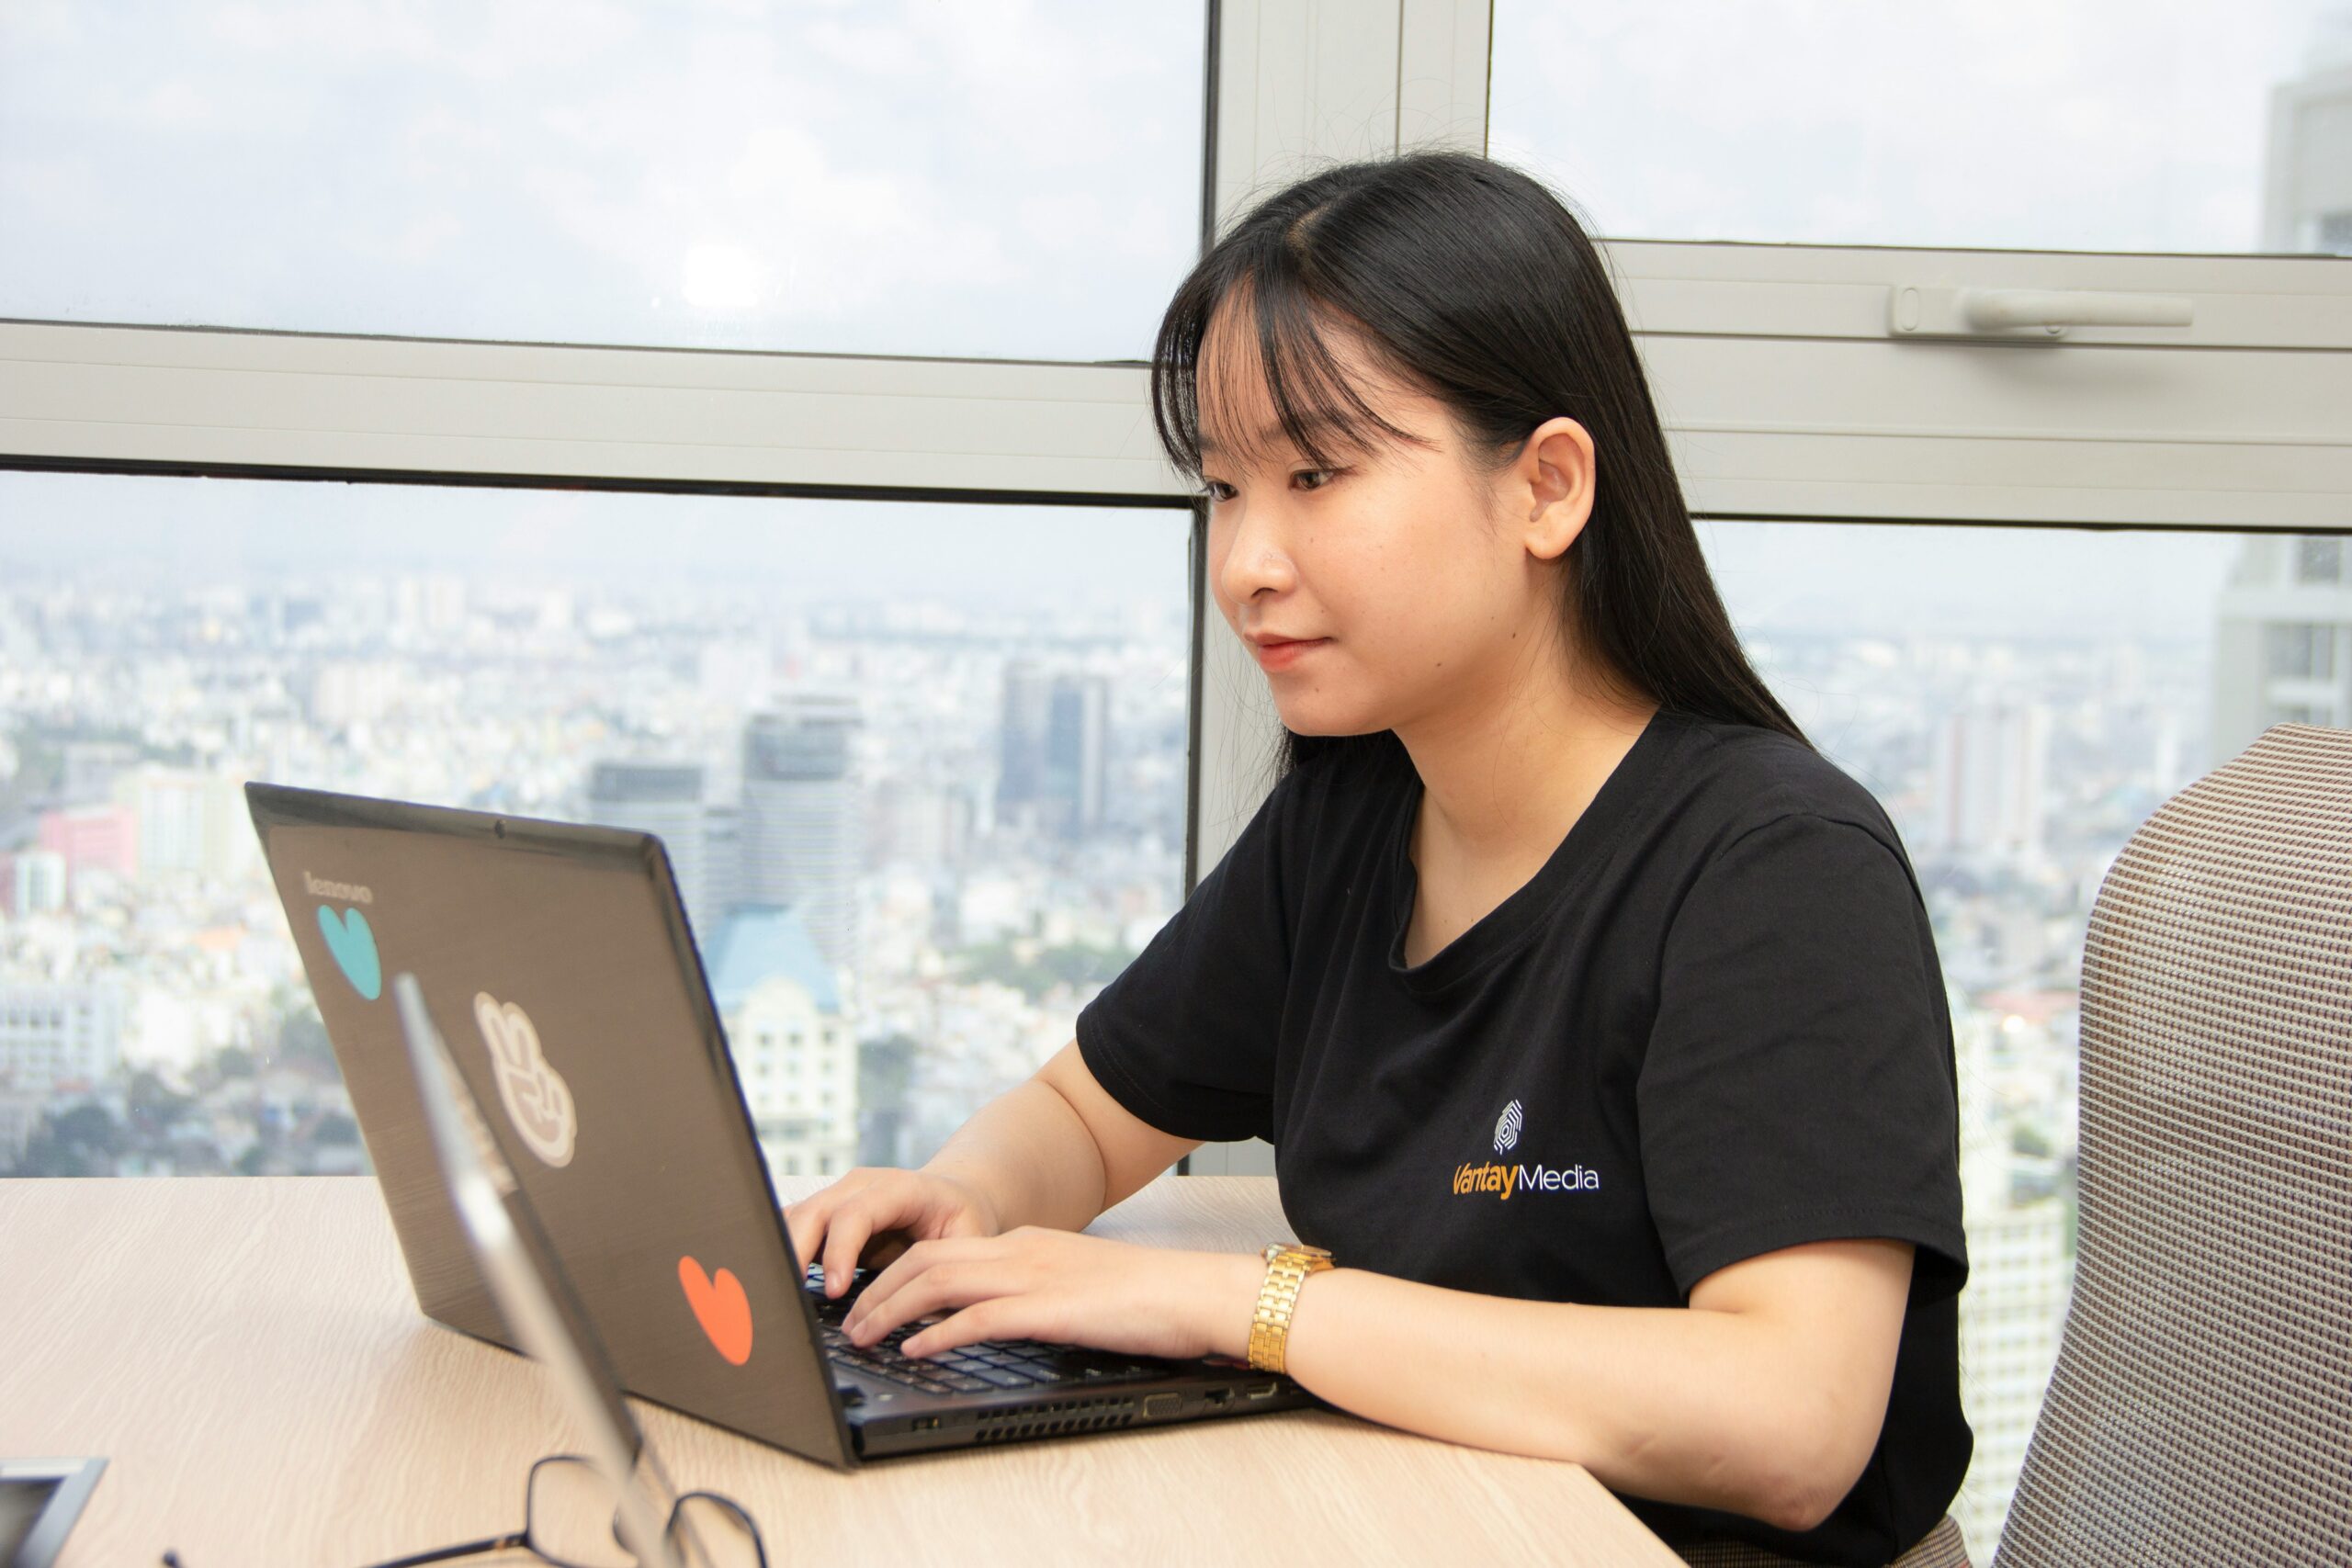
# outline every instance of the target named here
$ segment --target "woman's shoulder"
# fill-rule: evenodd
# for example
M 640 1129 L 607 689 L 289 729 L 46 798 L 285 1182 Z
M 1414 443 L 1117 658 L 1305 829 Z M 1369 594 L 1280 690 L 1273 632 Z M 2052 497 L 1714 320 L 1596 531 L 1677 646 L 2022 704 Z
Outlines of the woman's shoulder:
M 1808 742 L 1773 728 L 1690 713 L 1662 710 L 1660 716 L 1679 733 L 1666 781 L 1679 810 L 1710 823 L 1720 841 L 1729 841 L 1756 828 L 1792 817 L 1814 818 L 1862 829 L 1901 854 L 1900 835 L 1873 791 Z

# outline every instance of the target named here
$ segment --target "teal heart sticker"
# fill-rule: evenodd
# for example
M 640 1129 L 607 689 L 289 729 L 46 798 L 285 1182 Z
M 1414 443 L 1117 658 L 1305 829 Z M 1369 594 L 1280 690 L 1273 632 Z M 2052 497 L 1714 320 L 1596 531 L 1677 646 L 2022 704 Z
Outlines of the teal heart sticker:
M 381 965 L 374 934 L 364 913 L 355 907 L 339 917 L 332 908 L 322 905 L 318 908 L 319 925 L 338 966 L 364 999 L 377 1000 L 381 991 Z

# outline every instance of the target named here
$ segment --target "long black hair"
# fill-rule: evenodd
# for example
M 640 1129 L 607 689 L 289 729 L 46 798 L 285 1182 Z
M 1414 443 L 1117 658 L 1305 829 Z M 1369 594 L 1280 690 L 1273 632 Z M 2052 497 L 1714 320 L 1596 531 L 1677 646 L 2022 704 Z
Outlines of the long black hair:
M 1536 425 L 1565 413 L 1589 431 L 1597 452 L 1594 507 L 1561 572 L 1563 633 L 1599 676 L 1671 709 L 1776 730 L 1811 746 L 1747 660 L 1700 549 L 1634 343 L 1601 260 L 1584 226 L 1558 196 L 1522 171 L 1473 153 L 1437 151 L 1341 164 L 1295 182 L 1258 204 L 1202 258 L 1176 291 L 1157 334 L 1150 383 L 1155 426 L 1172 464 L 1197 481 L 1202 473 L 1198 369 L 1203 344 L 1219 303 L 1246 294 L 1268 390 L 1285 438 L 1317 467 L 1332 465 L 1332 454 L 1415 439 L 1379 417 L 1336 361 L 1323 333 L 1346 331 L 1384 371 L 1445 405 L 1474 459 L 1497 469 L 1515 457 Z M 1303 736 L 1284 727 L 1278 772 L 1367 738 Z

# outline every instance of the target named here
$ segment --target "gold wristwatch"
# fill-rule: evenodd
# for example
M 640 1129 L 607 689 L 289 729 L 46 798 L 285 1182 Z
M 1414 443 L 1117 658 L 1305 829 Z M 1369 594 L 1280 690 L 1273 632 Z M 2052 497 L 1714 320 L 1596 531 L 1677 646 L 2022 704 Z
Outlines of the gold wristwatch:
M 1272 1243 L 1263 1249 L 1268 1268 L 1256 1305 L 1248 1343 L 1248 1359 L 1252 1369 L 1277 1373 L 1285 1371 L 1286 1337 L 1301 1284 L 1308 1274 L 1334 1268 L 1333 1256 L 1328 1249 L 1297 1244 Z

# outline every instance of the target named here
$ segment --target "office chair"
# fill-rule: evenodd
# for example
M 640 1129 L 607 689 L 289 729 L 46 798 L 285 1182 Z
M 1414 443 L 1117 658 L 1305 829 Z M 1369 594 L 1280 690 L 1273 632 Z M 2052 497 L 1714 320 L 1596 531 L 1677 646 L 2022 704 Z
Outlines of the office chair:
M 2352 1562 L 2352 730 L 2282 724 L 2160 807 L 2132 836 L 2106 875 L 2089 919 L 2083 961 L 2078 1259 L 2061 1348 L 1996 1557 L 1996 1568 L 2092 1563 Z

